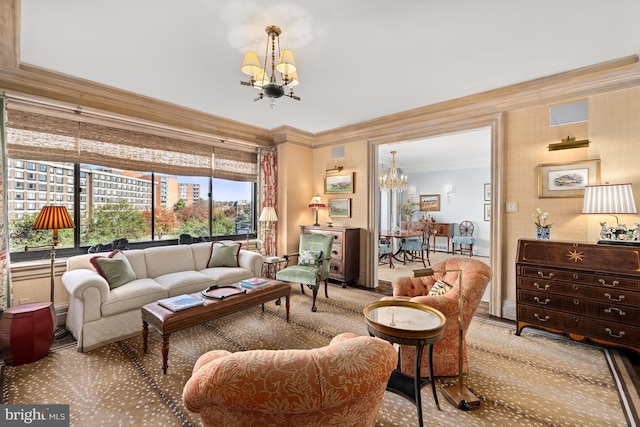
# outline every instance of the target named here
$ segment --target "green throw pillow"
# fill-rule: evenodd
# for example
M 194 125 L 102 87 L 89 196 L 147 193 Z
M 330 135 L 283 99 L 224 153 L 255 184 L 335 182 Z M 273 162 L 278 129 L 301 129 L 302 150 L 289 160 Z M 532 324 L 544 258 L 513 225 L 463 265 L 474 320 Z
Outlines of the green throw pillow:
M 108 281 L 111 290 L 136 279 L 136 276 L 127 258 L 120 250 L 114 251 L 106 257 L 97 256 L 90 259 L 90 261 L 98 273 Z
M 317 265 L 323 251 L 317 250 L 301 250 L 298 259 L 298 265 Z
M 431 296 L 438 296 L 443 295 L 453 288 L 453 287 L 446 283 L 441 280 L 437 280 L 433 287 L 429 290 L 428 295 Z
M 239 267 L 238 256 L 241 246 L 239 243 L 223 243 L 217 242 L 212 244 L 210 260 L 207 267 Z

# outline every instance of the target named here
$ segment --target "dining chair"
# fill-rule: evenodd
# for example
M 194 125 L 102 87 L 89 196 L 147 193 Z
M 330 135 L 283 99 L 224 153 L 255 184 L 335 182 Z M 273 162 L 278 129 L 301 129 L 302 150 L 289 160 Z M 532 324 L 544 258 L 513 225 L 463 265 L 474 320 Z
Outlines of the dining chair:
M 422 228 L 422 234 L 418 236 L 404 239 L 401 245 L 400 249 L 403 255 L 404 265 L 408 262 L 421 261 L 426 268 L 425 260 L 431 265 L 429 254 L 431 230 L 431 224 L 425 223 Z

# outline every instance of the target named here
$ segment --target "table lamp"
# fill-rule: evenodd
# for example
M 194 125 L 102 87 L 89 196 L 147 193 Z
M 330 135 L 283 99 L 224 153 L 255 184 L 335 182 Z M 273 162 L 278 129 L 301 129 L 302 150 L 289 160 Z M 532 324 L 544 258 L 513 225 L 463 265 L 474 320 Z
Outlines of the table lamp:
M 462 356 L 463 350 L 462 346 L 463 336 L 463 300 L 461 288 L 462 288 L 462 270 L 458 269 L 438 270 L 434 270 L 430 267 L 423 269 L 418 269 L 414 270 L 414 277 L 432 276 L 436 273 L 441 273 L 454 272 L 458 274 L 459 311 L 458 316 L 458 348 L 459 352 L 458 357 L 458 367 L 459 371 L 458 380 L 458 385 L 452 385 L 443 387 L 443 394 L 447 400 L 459 409 L 466 411 L 480 409 L 480 401 L 467 387 L 463 385 L 463 365 Z
M 624 240 L 619 237 L 627 237 L 619 235 L 627 232 L 626 227 L 619 223 L 617 214 L 636 214 L 637 212 L 631 184 L 605 184 L 601 185 L 587 186 L 585 188 L 582 214 L 605 214 L 613 216 L 616 220 L 615 226 L 611 227 L 609 233 L 601 233 L 602 242 L 606 242 L 614 240 Z M 606 223 L 600 223 L 604 230 Z
M 324 203 L 323 204 L 319 195 L 316 196 L 312 197 L 311 201 L 309 203 L 308 207 L 310 208 L 314 208 L 315 210 L 315 222 L 314 226 L 318 226 L 320 225 L 318 219 L 318 212 L 319 208 L 325 208 L 326 206 Z
M 66 207 L 62 206 L 44 206 L 38 215 L 32 227 L 35 230 L 53 230 L 52 245 L 46 245 L 36 247 L 41 248 L 45 247 L 50 248 L 51 252 L 50 257 L 51 261 L 50 268 L 50 301 L 54 304 L 54 278 L 55 256 L 55 248 L 59 242 L 58 237 L 58 229 L 70 229 L 74 228 L 74 223 Z M 57 328 L 54 336 L 57 340 L 69 333 L 65 330 L 59 331 Z M 34 247 L 30 248 L 26 246 L 25 251 L 36 248 Z

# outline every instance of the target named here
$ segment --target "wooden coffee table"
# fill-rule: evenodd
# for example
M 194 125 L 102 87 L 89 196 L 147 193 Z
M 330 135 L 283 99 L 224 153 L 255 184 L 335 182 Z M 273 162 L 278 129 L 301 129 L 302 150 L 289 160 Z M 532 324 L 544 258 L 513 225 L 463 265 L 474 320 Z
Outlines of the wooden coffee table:
M 247 289 L 245 293 L 228 296 L 222 299 L 211 299 L 203 297 L 200 293 L 191 294 L 204 300 L 204 305 L 175 312 L 163 307 L 156 302 L 144 305 L 141 309 L 143 328 L 142 333 L 144 354 L 147 354 L 149 328 L 149 324 L 162 335 L 163 374 L 167 373 L 168 363 L 169 341 L 171 333 L 187 328 L 233 313 L 261 304 L 264 312 L 264 303 L 273 300 L 285 297 L 286 301 L 286 319 L 289 323 L 289 316 L 291 288 L 289 283 L 270 279 L 266 279 L 268 283 L 256 289 Z

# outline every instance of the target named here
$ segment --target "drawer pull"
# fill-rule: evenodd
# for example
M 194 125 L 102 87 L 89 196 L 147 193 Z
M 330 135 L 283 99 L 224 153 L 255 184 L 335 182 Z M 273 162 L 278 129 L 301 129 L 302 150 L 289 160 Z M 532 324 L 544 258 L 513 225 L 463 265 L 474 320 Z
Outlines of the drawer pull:
M 608 298 L 611 301 L 620 302 L 624 300 L 625 298 L 625 296 L 624 295 L 620 295 L 616 300 L 616 298 L 612 298 L 612 295 L 608 293 L 605 293 L 604 296 Z
M 611 284 L 608 284 L 605 279 L 599 279 L 598 282 L 604 286 L 609 287 L 614 287 L 618 285 L 619 285 L 619 281 L 615 280 L 613 280 Z
M 611 329 L 609 328 L 605 328 L 605 331 L 608 332 L 609 335 L 616 338 L 622 338 L 625 334 L 625 332 L 624 331 L 620 331 L 617 335 L 612 333 Z
M 538 275 L 543 278 L 551 279 L 554 275 L 554 273 L 549 273 L 546 277 L 542 271 L 538 271 Z
M 573 277 L 574 281 L 575 280 L 579 279 L 579 275 L 574 273 L 572 277 Z
M 543 286 L 540 285 L 536 282 L 534 282 L 533 286 L 540 290 L 548 290 L 550 287 L 550 285 L 546 284 Z
M 337 251 L 333 250 L 331 251 L 332 255 L 336 255 L 339 253 Z
M 573 284 L 572 287 L 574 290 L 578 290 L 579 289 L 579 285 L 577 284 Z
M 542 322 L 546 322 L 551 318 L 548 315 L 543 318 L 542 318 L 537 314 L 539 313 L 534 313 L 534 317 L 538 320 Z
M 626 314 L 625 312 L 618 308 L 614 307 L 609 307 L 611 308 L 604 309 L 605 313 L 612 313 L 612 311 L 617 311 L 620 316 L 625 316 Z
M 544 305 L 548 304 L 551 300 L 547 298 L 543 301 L 542 302 L 538 296 L 536 296 L 535 295 L 534 300 L 540 304 Z

